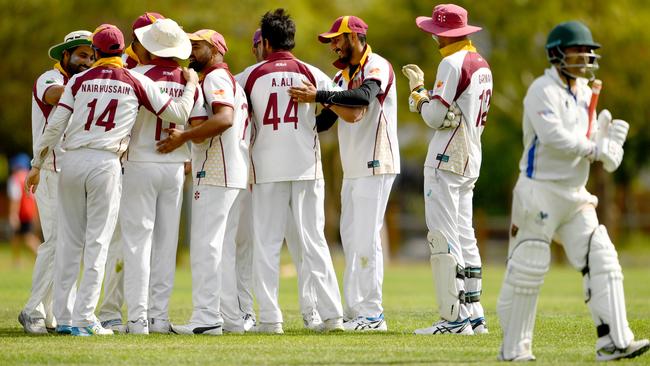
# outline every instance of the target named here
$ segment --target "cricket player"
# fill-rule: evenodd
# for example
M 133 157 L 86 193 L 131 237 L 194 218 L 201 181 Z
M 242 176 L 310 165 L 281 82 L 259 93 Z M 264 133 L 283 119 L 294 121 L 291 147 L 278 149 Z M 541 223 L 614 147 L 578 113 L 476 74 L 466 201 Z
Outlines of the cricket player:
M 126 331 L 126 326 L 122 321 L 122 307 L 124 304 L 124 260 L 122 236 L 120 224 L 118 219 L 114 233 L 108 252 L 103 285 L 103 296 L 101 304 L 98 308 L 98 317 L 103 327 L 111 329 L 115 332 L 122 333 Z M 135 30 L 150 25 L 158 19 L 165 19 L 161 14 L 151 12 L 147 12 L 135 19 L 132 28 L 132 40 L 136 40 Z M 132 69 L 140 64 L 139 58 L 133 50 L 133 41 L 125 50 L 122 56 L 124 67 L 128 69 Z M 159 320 L 156 325 L 150 326 L 152 331 L 160 330 L 164 332 L 164 330 L 170 327 Z M 126 156 L 123 153 L 120 159 L 122 165 Z M 144 111 L 140 113 L 148 113 Z
M 32 286 L 30 297 L 18 318 L 26 333 L 37 334 L 47 333 L 46 326 L 55 327 L 57 332 L 70 334 L 70 318 L 58 318 L 58 324 L 49 316 L 49 322 L 45 322 L 47 313 L 52 313 L 52 291 L 54 271 L 54 259 L 58 241 L 57 196 L 60 166 L 63 151 L 58 143 L 44 158 L 40 171 L 41 188 L 35 193 L 44 241 L 39 247 L 33 271 Z M 90 68 L 94 60 L 94 53 L 91 47 L 91 32 L 84 30 L 77 30 L 66 35 L 63 42 L 50 48 L 49 57 L 56 61 L 53 68 L 40 75 L 34 85 L 32 99 L 32 132 L 34 149 L 47 124 L 47 118 L 51 115 L 63 92 L 66 83 L 72 76 Z M 65 303 L 70 314 L 74 304 L 76 291 L 71 291 Z M 36 148 L 33 155 L 36 156 Z
M 250 127 L 248 121 L 248 105 L 243 89 L 235 80 L 223 58 L 228 49 L 224 36 L 214 30 L 202 29 L 190 35 L 192 51 L 190 66 L 201 73 L 201 83 L 209 118 L 185 131 L 169 128 L 169 137 L 159 143 L 159 151 L 165 152 L 191 140 L 194 182 L 194 199 L 192 203 L 190 250 L 190 258 L 192 270 L 192 290 L 193 312 L 188 325 L 172 325 L 172 332 L 180 334 L 222 335 L 224 323 L 220 308 L 220 298 L 222 290 L 222 253 L 227 226 L 233 205 L 241 191 L 245 190 L 248 184 Z M 230 331 L 243 332 L 243 317 L 232 320 L 238 322 Z
M 330 30 L 319 35 L 320 42 L 328 44 L 339 57 L 333 65 L 340 70 L 332 80 L 344 91 L 317 90 L 311 84 L 300 85 L 292 89 L 292 96 L 299 101 L 318 102 L 328 105 L 363 106 L 363 117 L 354 123 L 339 123 L 338 130 L 340 153 L 344 174 L 341 192 L 341 206 L 340 231 L 346 262 L 343 282 L 345 303 L 344 313 L 347 321 L 343 324 L 346 331 L 387 331 L 387 324 L 384 318 L 382 302 L 383 270 L 383 259 L 381 233 L 387 204 L 392 185 L 400 169 L 399 145 L 397 138 L 397 116 L 396 91 L 392 66 L 388 61 L 373 51 L 366 40 L 368 26 L 363 20 L 355 16 L 342 16 L 335 20 Z M 327 110 L 319 116 L 319 120 L 327 119 L 336 120 L 338 116 Z
M 176 128 L 182 132 L 183 127 L 163 119 L 147 110 L 141 110 L 132 129 L 130 143 L 124 158 L 123 190 L 119 216 L 124 251 L 124 287 L 128 313 L 127 332 L 132 334 L 169 333 L 170 327 L 168 308 L 174 280 L 180 216 L 184 178 L 184 163 L 190 159 L 190 152 L 187 143 L 168 153 L 162 154 L 156 151 L 158 142 L 166 138 L 165 129 Z M 148 77 L 175 99 L 179 100 L 186 83 L 182 76 L 182 71 L 177 61 L 189 58 L 192 48 L 189 37 L 176 22 L 170 19 L 159 19 L 149 25 L 136 29 L 132 47 L 141 65 L 131 69 Z M 207 116 L 201 94 L 197 89 L 189 121 L 206 120 Z
M 555 26 L 548 35 L 546 50 L 550 67 L 531 84 L 524 100 L 523 133 L 524 151 L 519 165 L 520 174 L 513 192 L 512 214 L 507 269 L 497 304 L 497 312 L 503 332 L 503 340 L 498 359 L 506 361 L 526 361 L 535 359 L 531 349 L 538 293 L 550 264 L 550 242 L 554 239 L 561 243 L 572 266 L 582 273 L 585 297 L 596 328 L 596 360 L 603 361 L 637 357 L 650 349 L 650 342 L 646 339 L 636 341 L 627 321 L 622 271 L 615 248 L 604 226 L 599 224 L 595 209 L 598 199 L 585 189 L 592 161 L 601 161 L 606 171 L 614 172 L 623 159 L 623 147 L 629 127 L 627 122 L 612 118 L 610 111 L 604 110 L 598 115 L 597 124 L 590 121 L 596 117 L 588 112 L 592 93 L 588 83 L 594 76 L 599 56 L 594 51 L 601 46 L 593 40 L 590 30 L 582 22 L 570 21 Z
M 65 131 L 67 135 L 62 147 L 67 151 L 62 162 L 58 194 L 58 214 L 60 221 L 60 247 L 56 250 L 54 284 L 54 314 L 59 319 L 72 318 L 72 334 L 78 336 L 109 335 L 114 333 L 102 327 L 94 313 L 100 293 L 107 251 L 116 223 L 121 191 L 121 180 L 119 156 L 128 146 L 129 135 L 141 105 L 164 119 L 182 124 L 188 119 L 194 100 L 198 78 L 195 72 L 188 70 L 183 72 L 187 82 L 180 102 L 175 102 L 150 79 L 140 74 L 130 72 L 122 67 L 121 55 L 124 48 L 124 39 L 120 30 L 111 24 L 102 24 L 93 32 L 92 40 L 96 61 L 92 68 L 72 77 L 67 84 L 56 109 L 35 148 L 36 152 L 25 188 L 36 191 L 39 180 L 39 172 L 46 156 L 58 142 Z M 71 315 L 65 304 L 77 278 L 82 258 L 84 267 L 73 310 Z
M 317 310 L 323 320 L 322 330 L 342 330 L 342 311 L 339 290 L 328 247 L 324 235 L 324 187 L 318 137 L 315 126 L 315 104 L 298 104 L 291 99 L 287 92 L 292 85 L 302 85 L 302 80 L 309 80 L 313 84 L 326 89 L 334 88 L 330 79 L 321 71 L 295 58 L 290 51 L 294 48 L 295 24 L 283 8 L 268 12 L 262 17 L 261 32 L 264 61 L 249 67 L 243 71 L 240 79 L 251 104 L 253 136 L 251 159 L 254 185 L 252 195 L 254 251 L 253 258 L 254 288 L 259 307 L 258 322 L 255 330 L 259 332 L 283 334 L 283 318 L 278 303 L 280 252 L 288 220 L 293 221 L 298 231 L 297 237 L 302 250 L 302 266 L 310 273 L 309 278 L 316 298 Z
M 228 225 L 224 247 L 224 270 L 227 274 L 227 267 L 231 262 L 236 264 L 238 297 L 231 296 L 236 291 L 234 282 L 224 277 L 224 284 L 222 300 L 222 308 L 225 317 L 229 308 L 235 309 L 239 308 L 245 319 L 255 319 L 252 309 L 253 302 L 252 293 L 252 252 L 253 248 L 252 239 L 252 200 L 250 190 L 242 191 L 233 209 L 240 210 L 238 218 Z M 298 293 L 300 309 L 303 319 L 303 324 L 305 328 L 319 332 L 323 326 L 315 304 L 316 300 L 311 286 L 307 288 L 309 272 L 302 264 L 302 254 L 295 226 L 292 220 L 287 220 L 285 236 L 285 241 L 296 270 L 298 282 Z M 253 35 L 252 46 L 252 52 L 258 63 L 264 60 L 261 34 L 261 30 L 257 29 Z M 233 254 L 232 245 L 227 245 L 235 234 L 235 242 L 234 247 L 237 255 Z M 241 84 L 242 73 L 235 75 L 235 79 Z M 236 229 L 236 234 L 231 233 L 231 229 Z
M 480 303 L 482 270 L 480 257 L 472 223 L 472 202 L 474 185 L 478 178 L 481 164 L 481 137 L 487 118 L 492 92 L 492 75 L 488 63 L 477 51 L 467 36 L 482 29 L 467 24 L 467 11 L 461 7 L 453 4 L 435 5 L 431 17 L 420 16 L 415 21 L 419 28 L 433 37 L 443 58 L 438 66 L 435 84 L 431 90 L 424 89 L 424 74 L 417 65 L 405 65 L 402 70 L 408 79 L 411 92 L 409 103 L 411 111 L 420 113 L 425 123 L 434 130 L 425 162 L 424 177 L 425 212 L 428 231 L 427 237 L 431 253 L 430 259 L 441 319 L 430 327 L 416 330 L 415 334 L 443 334 L 447 333 L 466 335 L 488 333 L 482 307 Z

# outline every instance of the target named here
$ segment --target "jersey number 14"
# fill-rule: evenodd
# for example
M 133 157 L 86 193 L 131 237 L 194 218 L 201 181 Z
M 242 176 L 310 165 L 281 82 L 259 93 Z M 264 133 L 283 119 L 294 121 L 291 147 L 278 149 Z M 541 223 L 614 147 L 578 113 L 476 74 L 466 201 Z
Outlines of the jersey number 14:
M 115 127 L 114 118 L 115 120 L 116 111 L 118 103 L 118 99 L 111 99 L 104 110 L 100 114 L 95 123 L 96 126 L 104 127 L 106 133 Z M 98 99 L 94 99 L 86 105 L 90 108 L 87 120 L 84 126 L 84 130 L 90 130 L 93 120 L 94 122 L 95 111 Z

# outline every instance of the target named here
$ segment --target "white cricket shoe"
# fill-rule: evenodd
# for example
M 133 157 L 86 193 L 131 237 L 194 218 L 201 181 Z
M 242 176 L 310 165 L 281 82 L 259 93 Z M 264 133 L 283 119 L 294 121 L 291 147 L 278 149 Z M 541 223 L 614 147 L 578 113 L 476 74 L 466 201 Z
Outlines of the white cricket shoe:
M 376 317 L 366 317 L 360 316 L 355 319 L 351 321 L 345 322 L 343 325 L 345 331 L 369 332 L 370 331 L 387 332 L 387 325 L 383 313 Z
M 71 336 L 84 336 L 105 335 L 112 335 L 115 333 L 110 329 L 106 329 L 102 327 L 100 323 L 95 323 L 85 327 L 71 327 Z
M 474 335 L 471 324 L 468 317 L 467 319 L 461 321 L 453 322 L 448 321 L 443 319 L 435 323 L 430 327 L 426 328 L 416 329 L 413 334 L 422 335 L 449 334 L 466 335 Z
M 251 332 L 259 333 L 276 334 L 284 334 L 282 323 L 257 323 L 251 330 Z
M 345 329 L 343 323 L 343 319 L 341 318 L 334 318 L 330 319 L 327 319 L 323 321 L 323 332 L 340 331 L 344 331 Z
M 170 333 L 171 327 L 171 325 L 168 319 L 162 319 L 150 318 L 149 321 L 149 332 L 151 333 L 166 334 Z
M 101 324 L 103 328 L 113 330 L 114 333 L 126 333 L 127 330 L 125 325 L 123 324 L 121 319 L 109 319 L 111 320 L 102 321 Z
M 316 310 L 312 310 L 311 314 L 303 314 L 303 321 L 304 327 L 310 330 L 318 332 L 323 331 L 324 326 L 322 321 L 319 315 Z
M 247 332 L 251 331 L 255 326 L 256 324 L 256 319 L 254 314 L 246 314 L 243 316 L 244 326 L 244 331 Z
M 613 345 L 604 347 L 600 349 L 596 352 L 596 361 L 606 361 L 622 359 L 627 358 L 633 358 L 639 356 L 644 353 L 650 349 L 650 341 L 647 339 L 643 339 L 639 340 L 633 340 L 627 348 L 623 349 L 618 349 Z
M 176 334 L 187 335 L 206 335 L 219 336 L 223 334 L 223 330 L 222 325 L 218 324 L 210 325 L 204 325 L 198 324 L 190 323 L 186 325 L 171 325 L 171 332 Z
M 45 324 L 45 320 L 42 318 L 33 318 L 28 315 L 25 311 L 21 311 L 19 315 L 18 320 L 24 329 L 25 333 L 30 334 L 47 334 L 48 332 Z
M 480 317 L 475 319 L 470 319 L 470 321 L 474 334 L 478 335 L 483 334 L 488 334 L 489 332 L 488 327 L 487 329 L 486 321 L 484 317 Z
M 133 321 L 129 321 L 127 322 L 126 333 L 133 335 L 149 335 L 149 328 L 148 321 L 145 319 L 140 319 Z

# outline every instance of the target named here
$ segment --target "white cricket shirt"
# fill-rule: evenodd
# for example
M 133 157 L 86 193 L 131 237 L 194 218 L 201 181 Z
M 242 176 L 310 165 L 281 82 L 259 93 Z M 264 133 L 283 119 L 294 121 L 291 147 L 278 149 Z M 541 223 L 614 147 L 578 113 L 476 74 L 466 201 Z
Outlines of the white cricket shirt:
M 172 152 L 164 154 L 157 152 L 157 143 L 169 135 L 162 131 L 167 128 L 175 128 L 183 131 L 185 126 L 166 121 L 143 107 L 139 112 L 131 133 L 130 143 L 124 159 L 130 161 L 168 163 L 181 163 L 190 160 L 190 150 L 188 144 L 184 144 Z M 167 59 L 156 58 L 148 65 L 139 65 L 131 71 L 142 74 L 154 81 L 157 85 L 175 100 L 179 100 L 183 93 L 186 82 L 182 75 L 182 71 L 177 62 Z M 197 89 L 194 99 L 194 104 L 189 121 L 207 119 L 202 93 Z
M 213 106 L 223 105 L 233 108 L 233 125 L 221 134 L 207 139 L 202 143 L 192 145 L 192 153 L 194 184 L 199 185 L 205 184 L 233 188 L 246 189 L 248 182 L 250 130 L 248 115 L 248 103 L 243 89 L 235 80 L 225 63 L 220 63 L 204 71 L 205 77 L 202 82 L 202 88 L 205 99 L 205 103 L 208 114 L 212 116 Z
M 44 131 L 47 124 L 47 119 L 54 109 L 54 106 L 46 103 L 44 97 L 49 88 L 53 86 L 63 86 L 68 82 L 68 77 L 59 70 L 55 68 L 44 73 L 34 82 L 32 94 L 32 135 L 33 153 L 36 157 L 36 143 Z M 47 155 L 40 169 L 45 169 L 53 171 L 60 171 L 56 161 L 61 159 L 64 151 L 61 148 L 60 143 L 57 143 L 54 148 Z
M 481 144 L 481 137 L 486 121 L 492 95 L 492 73 L 486 60 L 475 50 L 470 41 L 461 41 L 447 46 L 440 50 L 444 57 L 439 64 L 436 77 L 436 81 L 430 93 L 430 98 L 438 100 L 448 108 L 454 101 L 462 112 L 461 122 L 458 127 L 436 130 L 429 144 L 425 166 L 449 171 L 470 178 L 475 178 L 479 176 L 482 157 Z
M 554 181 L 573 187 L 580 187 L 585 185 L 589 176 L 590 161 L 585 157 L 591 151 L 593 144 L 586 136 L 588 125 L 588 108 L 591 96 L 591 90 L 587 84 L 587 80 L 583 78 L 576 79 L 577 91 L 574 95 L 561 79 L 555 66 L 545 70 L 544 75 L 536 79 L 529 88 L 524 100 L 523 133 L 524 152 L 519 165 L 521 173 L 532 179 Z
M 320 144 L 315 124 L 316 103 L 294 103 L 288 95 L 288 89 L 292 86 L 303 85 L 302 80 L 309 80 L 317 89 L 328 90 L 338 90 L 330 78 L 318 69 L 297 59 L 289 52 L 274 52 L 264 61 L 249 67 L 241 73 L 241 81 L 247 96 L 252 114 L 253 135 L 251 145 L 253 182 L 258 183 L 321 179 L 323 176 L 321 162 Z
M 366 46 L 359 66 L 353 75 L 349 75 L 347 69 L 339 71 L 334 78 L 334 82 L 343 89 L 356 89 L 367 79 L 373 79 L 379 81 L 381 90 L 375 99 L 371 101 L 362 119 L 355 123 L 348 123 L 341 120 L 338 124 L 338 131 L 340 154 L 345 178 L 355 178 L 383 174 L 398 174 L 400 170 L 400 161 L 399 146 L 397 136 L 397 112 L 396 89 L 393 70 L 391 65 L 386 59 L 372 52 L 370 46 Z

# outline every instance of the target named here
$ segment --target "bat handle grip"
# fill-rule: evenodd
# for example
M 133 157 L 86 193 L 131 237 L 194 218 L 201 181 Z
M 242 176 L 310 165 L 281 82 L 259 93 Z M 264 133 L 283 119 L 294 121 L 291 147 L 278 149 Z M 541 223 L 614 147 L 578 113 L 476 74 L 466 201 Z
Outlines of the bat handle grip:
M 593 123 L 595 113 L 598 102 L 599 95 L 602 88 L 602 80 L 597 79 L 592 82 L 592 93 L 590 103 L 588 109 L 588 114 L 589 122 L 587 131 L 586 135 L 588 139 L 591 134 Z

